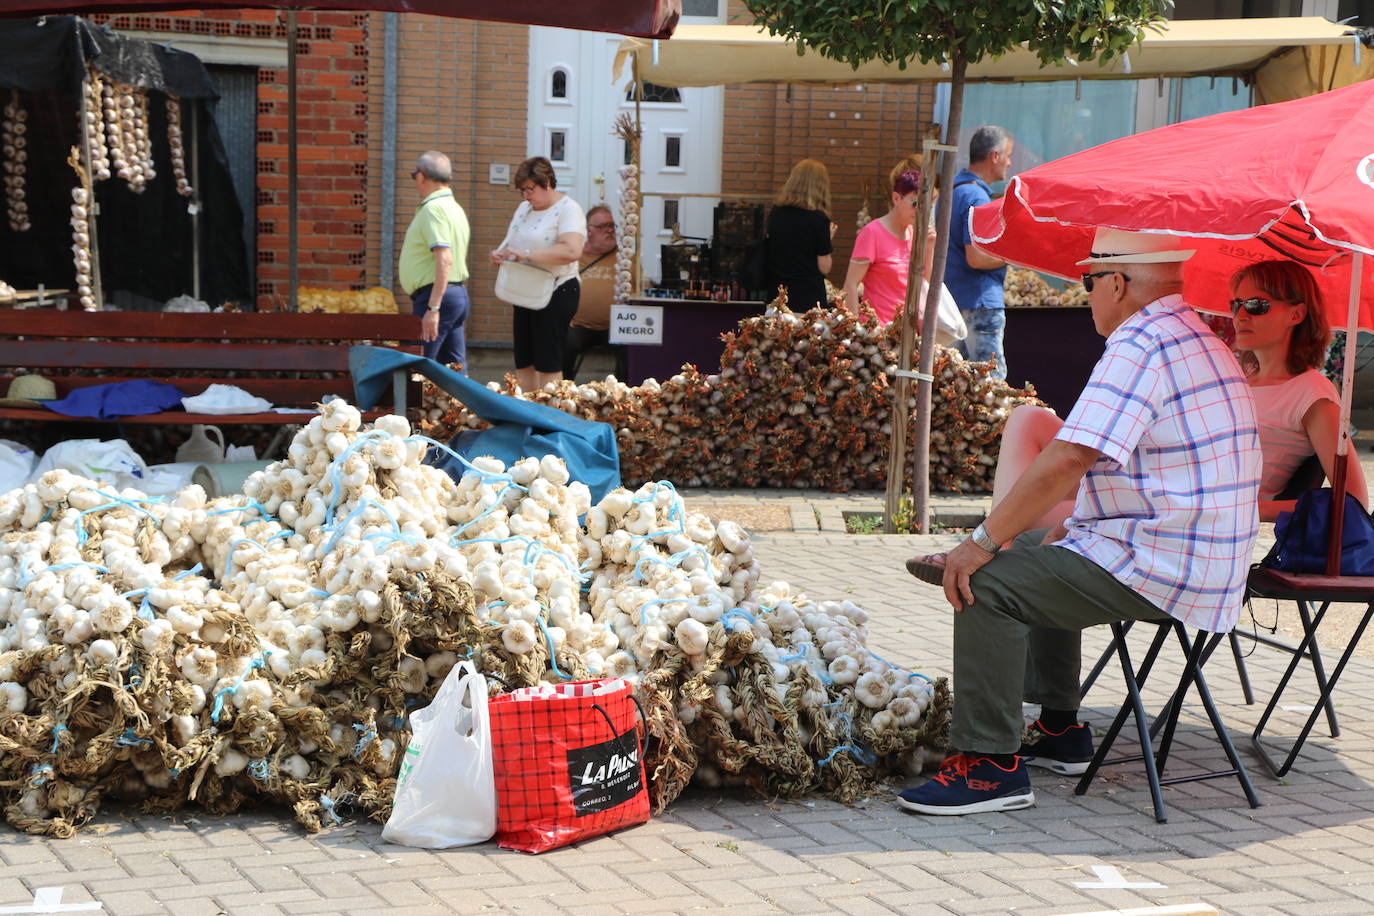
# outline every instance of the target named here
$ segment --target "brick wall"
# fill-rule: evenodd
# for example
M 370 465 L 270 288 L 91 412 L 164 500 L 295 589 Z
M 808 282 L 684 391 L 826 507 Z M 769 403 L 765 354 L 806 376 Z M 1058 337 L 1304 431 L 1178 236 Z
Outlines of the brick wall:
M 829 277 L 835 285 L 842 285 L 857 229 L 856 216 L 866 201 L 872 218 L 885 214 L 890 200 L 886 183 L 890 168 L 906 154 L 920 150 L 920 139 L 932 121 L 935 92 L 933 84 L 877 83 L 842 85 L 808 84 L 784 85 L 756 83 L 726 87 L 724 107 L 722 174 L 722 195 L 770 194 L 779 189 L 797 160 L 810 157 L 826 163 L 831 179 L 833 219 L 839 226 L 834 239 L 834 263 Z M 748 22 L 750 18 L 738 0 L 730 0 L 727 22 Z
M 506 163 L 512 171 L 526 156 L 528 27 L 404 14 L 397 19 L 400 30 L 397 80 L 396 213 L 381 214 L 377 193 L 367 213 L 368 283 L 393 287 L 403 310 L 410 302 L 392 278 L 380 277 L 383 220 L 392 219 L 396 254 L 419 199 L 410 174 L 419 155 L 432 148 L 445 153 L 453 160 L 455 197 L 468 216 L 472 232 L 468 262 L 473 310 L 468 322 L 467 339 L 481 343 L 507 343 L 511 340 L 510 307 L 492 297 L 495 274 L 486 256 L 500 242 L 520 198 L 510 186 L 488 184 L 489 164 Z M 383 33 L 381 14 L 374 14 L 368 74 L 368 96 L 373 117 L 367 159 L 379 188 L 382 165 Z

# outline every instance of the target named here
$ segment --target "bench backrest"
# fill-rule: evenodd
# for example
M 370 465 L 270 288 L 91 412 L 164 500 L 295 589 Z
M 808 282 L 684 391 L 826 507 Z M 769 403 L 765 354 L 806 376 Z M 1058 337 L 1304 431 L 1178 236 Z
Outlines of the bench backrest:
M 352 387 L 348 372 L 348 347 L 369 341 L 415 353 L 421 352 L 419 318 L 409 315 L 260 313 L 61 312 L 0 309 L 0 367 L 29 368 L 54 381 L 60 397 L 74 388 L 145 377 L 154 369 L 170 373 L 159 378 L 191 394 L 199 394 L 211 381 L 222 380 L 281 405 L 307 405 L 333 393 L 352 399 Z M 72 370 L 107 369 L 102 376 L 72 375 Z M 417 383 L 406 400 L 413 406 L 419 404 Z M 266 378 L 263 373 L 290 373 L 298 377 Z M 8 377 L 0 374 L 0 385 L 8 385 Z

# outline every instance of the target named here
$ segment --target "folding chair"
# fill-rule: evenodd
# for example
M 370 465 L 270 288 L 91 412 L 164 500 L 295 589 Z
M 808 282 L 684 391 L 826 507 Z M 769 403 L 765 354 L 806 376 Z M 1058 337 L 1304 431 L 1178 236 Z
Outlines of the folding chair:
M 1262 804 L 1235 749 L 1211 695 L 1202 669 L 1224 634 L 1200 631 L 1190 640 L 1188 630 L 1179 620 L 1141 621 L 1157 625 L 1157 632 L 1138 667 L 1133 665 L 1127 643 L 1128 622 L 1110 623 L 1113 635 L 1112 647 L 1121 665 L 1127 696 L 1112 724 L 1099 743 L 1092 760 L 1075 788 L 1075 794 L 1084 795 L 1101 766 L 1138 761 L 1144 763 L 1156 820 L 1160 823 L 1168 822 L 1161 786 L 1232 776 L 1236 777 L 1251 807 L 1258 807 Z M 1213 729 L 1230 763 L 1230 769 L 1165 778 L 1164 773 L 1182 706 L 1190 687 L 1194 688 L 1202 702 Z M 1146 714 L 1140 692 L 1171 632 L 1175 635 L 1185 657 L 1183 673 L 1162 716 L 1152 726 Z M 1129 715 L 1134 715 L 1141 753 L 1107 760 L 1107 756 Z M 1157 732 L 1160 736 L 1157 750 L 1152 743 Z
M 1233 630 L 1227 637 L 1236 668 L 1245 703 L 1252 706 L 1255 700 L 1239 638 L 1241 636 L 1289 652 L 1295 651 L 1293 646 L 1255 632 Z M 1310 456 L 1299 465 L 1282 491 L 1276 495 L 1275 500 L 1290 500 L 1299 498 L 1303 493 L 1321 486 L 1325 481 L 1325 472 L 1319 458 L 1315 454 Z M 1113 651 L 1111 645 L 1104 651 L 1082 682 L 1080 696 L 1084 697 L 1111 658 Z M 1334 711 L 1328 703 L 1327 712 L 1333 738 L 1339 734 Z M 1320 673 L 1322 667 L 1319 652 L 1314 642 L 1312 647 L 1314 665 Z M 1124 624 L 1129 629 L 1130 621 Z
M 1339 732 L 1331 699 L 1338 681 L 1374 614 L 1374 577 L 1329 576 L 1291 573 L 1265 568 L 1257 568 L 1251 572 L 1249 584 L 1251 594 L 1260 597 L 1296 601 L 1304 635 L 1298 646 L 1277 645 L 1292 653 L 1292 659 L 1252 733 L 1251 744 L 1273 776 L 1281 777 L 1290 770 L 1319 716 L 1326 711 L 1331 737 L 1339 737 Z M 1319 695 L 1303 727 L 1282 763 L 1277 765 L 1262 744 L 1263 732 L 1297 668 L 1305 657 L 1311 660 Z M 1315 639 L 1318 629 L 1332 603 L 1364 603 L 1366 609 L 1329 679 L 1325 673 Z M 1314 616 L 1309 609 L 1312 603 L 1320 604 Z

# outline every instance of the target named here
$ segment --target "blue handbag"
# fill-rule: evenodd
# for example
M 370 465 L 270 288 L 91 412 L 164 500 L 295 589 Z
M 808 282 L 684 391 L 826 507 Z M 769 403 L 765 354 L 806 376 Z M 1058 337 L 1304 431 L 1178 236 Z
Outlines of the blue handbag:
M 1281 513 L 1275 524 L 1275 544 L 1259 566 L 1297 573 L 1322 574 L 1326 573 L 1326 561 L 1333 504 L 1331 488 L 1321 488 L 1309 491 L 1300 497 L 1293 511 Z M 1374 521 L 1354 496 L 1346 492 L 1341 545 L 1340 576 L 1374 576 Z

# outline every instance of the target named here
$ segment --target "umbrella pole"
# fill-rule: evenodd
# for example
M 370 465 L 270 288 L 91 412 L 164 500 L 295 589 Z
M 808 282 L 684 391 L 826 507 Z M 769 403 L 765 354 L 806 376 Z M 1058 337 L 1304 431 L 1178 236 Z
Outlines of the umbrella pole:
M 298 245 L 298 144 L 297 123 L 298 113 L 297 90 L 297 48 L 298 34 L 296 10 L 289 7 L 286 11 L 286 21 L 288 52 L 288 223 L 288 262 L 289 288 L 287 300 L 289 312 L 298 312 L 298 274 L 299 268 Z
M 1350 458 L 1349 428 L 1354 381 L 1354 354 L 1358 331 L 1358 315 L 1363 268 L 1363 253 L 1354 251 L 1352 265 L 1341 392 L 1338 434 L 1332 484 L 1332 508 L 1326 567 L 1327 575 L 1338 576 L 1340 571 L 1347 471 Z

